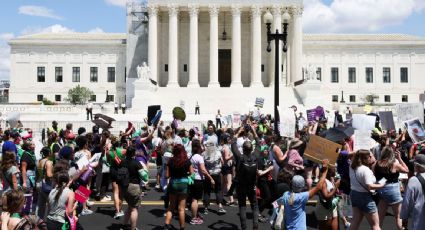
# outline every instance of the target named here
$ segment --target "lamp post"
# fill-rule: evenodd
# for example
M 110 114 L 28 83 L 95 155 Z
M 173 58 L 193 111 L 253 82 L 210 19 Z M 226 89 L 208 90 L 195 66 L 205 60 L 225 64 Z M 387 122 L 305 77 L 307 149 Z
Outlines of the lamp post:
M 267 52 L 271 52 L 271 42 L 274 41 L 275 43 L 275 72 L 274 95 L 274 129 L 276 134 L 280 136 L 279 129 L 279 115 L 278 111 L 279 101 L 279 67 L 280 69 L 279 62 L 279 42 L 282 41 L 283 43 L 283 47 L 282 49 L 285 54 L 287 51 L 287 38 L 288 32 L 287 32 L 290 16 L 286 10 L 282 17 L 283 23 L 283 33 L 279 33 L 279 31 L 277 28 L 275 33 L 271 33 L 271 25 L 273 20 L 273 16 L 268 9 L 264 16 L 264 22 L 267 27 L 267 40 L 268 44 L 267 48 Z

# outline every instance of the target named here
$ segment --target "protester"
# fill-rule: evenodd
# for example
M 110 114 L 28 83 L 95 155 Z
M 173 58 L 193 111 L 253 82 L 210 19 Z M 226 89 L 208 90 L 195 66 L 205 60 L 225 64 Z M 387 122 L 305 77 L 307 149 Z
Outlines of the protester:
M 351 186 L 351 198 L 353 210 L 353 219 L 351 223 L 350 229 L 355 230 L 359 229 L 360 224 L 364 216 L 366 217 L 370 226 L 373 230 L 379 230 L 379 219 L 378 212 L 375 201 L 373 200 L 372 193 L 377 189 L 383 188 L 384 184 L 376 184 L 376 179 L 373 172 L 370 168 L 375 162 L 374 155 L 368 150 L 358 150 L 354 155 L 352 162 L 349 169 L 350 178 Z
M 180 229 L 181 230 L 185 229 L 185 212 L 186 200 L 188 192 L 188 178 L 194 171 L 192 166 L 182 145 L 178 144 L 179 145 L 174 146 L 172 151 L 173 157 L 169 161 L 167 165 L 166 173 L 166 177 L 170 178 L 170 182 L 168 187 L 167 187 L 169 195 L 170 204 L 167 210 L 164 229 L 171 229 L 171 225 L 172 211 L 175 211 L 176 206 L 178 209 L 178 213 Z
M 3 194 L 2 199 L 2 211 L 1 218 L 2 224 L 1 228 L 2 230 L 11 229 L 22 229 L 18 227 L 23 219 L 23 216 L 22 209 L 24 205 L 25 200 L 23 192 L 18 190 L 10 190 Z
M 122 183 L 126 182 L 124 180 L 126 176 L 125 171 L 120 163 L 125 159 L 126 150 L 120 147 L 116 139 L 112 141 L 114 142 L 107 141 L 106 146 L 107 146 L 105 150 L 107 153 L 106 155 L 111 166 L 110 169 L 110 178 L 112 183 L 113 197 L 114 204 L 115 208 L 115 213 L 114 218 L 116 219 L 124 216 L 124 212 L 122 210 L 122 205 L 123 199 Z
M 380 225 L 382 227 L 383 222 L 387 212 L 388 206 L 391 206 L 396 223 L 397 229 L 402 230 L 402 221 L 400 218 L 400 214 L 402 198 L 400 188 L 399 177 L 400 173 L 407 173 L 409 172 L 408 168 L 401 158 L 400 153 L 395 151 L 391 147 L 387 146 L 382 149 L 381 157 L 377 162 L 374 169 L 377 181 L 384 179 L 386 180 L 385 186 L 382 188 L 377 190 L 380 200 L 378 205 L 378 209 Z
M 229 143 L 231 140 L 231 136 L 227 133 L 221 135 L 221 151 L 223 162 L 221 171 L 223 184 L 222 189 L 223 194 L 225 194 L 229 191 L 232 184 L 232 179 L 234 175 L 234 165 L 233 154 L 230 149 Z M 232 194 L 229 197 L 229 202 L 226 204 L 230 206 L 236 205 Z
M 53 163 L 54 156 L 48 147 L 43 147 L 41 151 L 42 159 L 38 163 L 37 170 L 38 168 L 38 176 L 40 179 L 41 187 L 38 193 L 37 214 L 38 218 L 44 219 L 46 211 L 46 206 L 49 194 L 53 188 L 53 167 L 54 167 Z
M 425 155 L 419 153 L 414 159 L 414 171 L 416 174 L 416 176 L 410 178 L 406 189 L 405 194 L 402 205 L 400 214 L 400 218 L 406 221 L 411 218 L 412 222 L 412 230 L 421 230 L 425 225 L 425 210 L 424 206 L 425 202 Z M 404 227 L 407 229 L 407 226 Z
M 5 183 L 4 184 L 3 190 L 6 192 L 10 190 L 17 190 L 21 187 L 20 172 L 16 164 L 16 160 L 15 153 L 10 151 L 3 152 L 3 154 L 1 164 L 2 174 L 2 178 Z
M 336 197 L 337 192 L 340 184 L 340 180 L 335 178 L 335 169 L 329 167 L 325 182 L 322 187 L 319 193 L 319 201 L 316 207 L 315 213 L 318 221 L 318 230 L 327 230 L 329 229 L 334 230 L 338 230 L 338 220 L 337 205 L 339 201 L 339 197 Z

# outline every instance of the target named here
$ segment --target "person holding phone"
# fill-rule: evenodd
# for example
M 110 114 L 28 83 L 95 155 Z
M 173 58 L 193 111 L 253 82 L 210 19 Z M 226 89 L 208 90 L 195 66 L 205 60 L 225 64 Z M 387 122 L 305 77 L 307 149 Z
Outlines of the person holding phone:
M 374 168 L 377 181 L 385 186 L 377 191 L 380 198 L 378 206 L 378 212 L 379 216 L 380 226 L 382 226 L 389 205 L 393 210 L 394 218 L 395 218 L 397 229 L 402 230 L 402 220 L 400 219 L 400 215 L 402 198 L 400 190 L 399 178 L 400 172 L 405 173 L 409 172 L 408 168 L 401 158 L 399 151 L 394 151 L 394 149 L 388 146 L 383 148 L 381 155 L 381 159 L 377 162 Z

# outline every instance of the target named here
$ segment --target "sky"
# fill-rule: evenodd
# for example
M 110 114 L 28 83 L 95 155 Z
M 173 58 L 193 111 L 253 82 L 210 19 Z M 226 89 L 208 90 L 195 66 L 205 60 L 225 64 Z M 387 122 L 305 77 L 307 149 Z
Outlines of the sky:
M 125 8 L 126 0 L 0 0 L 0 79 L 9 79 L 10 49 L 7 43 L 10 39 L 25 35 L 40 33 L 81 32 L 102 33 L 126 33 L 126 12 Z M 304 0 L 303 25 L 303 33 L 401 33 L 425 37 L 425 0 Z

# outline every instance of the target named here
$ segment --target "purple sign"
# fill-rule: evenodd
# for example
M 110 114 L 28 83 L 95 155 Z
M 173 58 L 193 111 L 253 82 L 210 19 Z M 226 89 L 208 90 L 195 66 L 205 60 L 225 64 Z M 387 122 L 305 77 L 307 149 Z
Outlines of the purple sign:
M 308 122 L 311 122 L 316 120 L 316 109 L 310 109 L 312 110 L 307 110 L 307 118 Z

